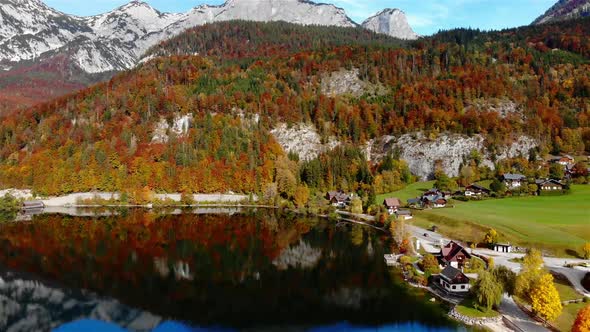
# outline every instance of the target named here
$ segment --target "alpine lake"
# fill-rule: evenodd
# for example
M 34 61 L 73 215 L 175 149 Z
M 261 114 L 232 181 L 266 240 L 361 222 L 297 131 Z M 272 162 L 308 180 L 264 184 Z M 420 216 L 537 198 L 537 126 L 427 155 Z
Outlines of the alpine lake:
M 139 209 L 85 210 L 73 209 L 64 213 L 40 213 L 20 221 L 0 223 L 0 331 L 201 331 L 205 330 L 300 331 L 378 330 L 385 331 L 447 331 L 466 330 L 446 317 L 448 308 L 438 302 L 432 304 L 430 295 L 405 284 L 397 270 L 386 266 L 383 256 L 394 251 L 393 244 L 386 233 L 369 227 L 263 209 L 215 208 L 201 208 L 188 210 L 147 210 Z

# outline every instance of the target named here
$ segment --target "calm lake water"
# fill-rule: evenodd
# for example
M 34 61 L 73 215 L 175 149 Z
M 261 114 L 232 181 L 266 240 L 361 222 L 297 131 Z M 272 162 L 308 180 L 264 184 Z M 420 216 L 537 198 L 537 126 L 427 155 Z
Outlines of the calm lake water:
M 252 329 L 257 330 L 302 330 L 325 331 L 348 330 L 449 331 L 457 328 L 446 318 L 444 309 L 427 301 L 429 297 L 403 284 L 397 275 L 384 264 L 383 254 L 392 252 L 385 234 L 365 227 L 279 213 L 266 210 L 196 215 L 193 210 L 175 214 L 138 210 L 119 210 L 92 217 L 57 214 L 36 215 L 33 220 L 0 224 L 0 331 L 43 331 L 57 328 L 61 331 L 97 330 L 102 331 L 175 331 Z

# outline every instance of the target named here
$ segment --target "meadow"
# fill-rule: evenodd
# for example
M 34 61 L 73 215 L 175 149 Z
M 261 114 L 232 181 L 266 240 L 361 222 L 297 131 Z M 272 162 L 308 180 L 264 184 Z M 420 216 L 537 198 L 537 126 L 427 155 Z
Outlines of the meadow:
M 435 181 L 429 181 L 427 182 L 418 182 L 411 184 L 400 190 L 395 192 L 377 195 L 376 202 L 378 204 L 382 204 L 385 198 L 392 197 L 396 197 L 400 199 L 404 205 L 406 204 L 408 199 L 416 197 L 422 195 L 426 191 L 433 188 Z
M 501 236 L 500 240 L 523 246 L 533 246 L 548 250 L 556 250 L 572 256 L 576 256 L 576 252 L 586 242 L 590 242 L 590 185 L 573 185 L 570 193 L 562 196 L 532 196 L 464 202 L 453 200 L 448 208 L 419 211 L 415 211 L 415 222 L 418 226 L 427 227 L 438 225 L 440 233 L 465 241 L 481 241 L 484 233 L 488 228 L 495 228 Z M 428 187 L 431 183 L 414 184 L 399 192 L 388 194 L 394 196 L 399 193 L 400 198 L 421 187 Z

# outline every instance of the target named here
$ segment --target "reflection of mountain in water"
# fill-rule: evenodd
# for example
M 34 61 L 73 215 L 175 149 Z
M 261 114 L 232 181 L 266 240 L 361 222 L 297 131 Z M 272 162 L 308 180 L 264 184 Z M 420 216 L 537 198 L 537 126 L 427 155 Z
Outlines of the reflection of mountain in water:
M 116 300 L 100 298 L 88 292 L 76 291 L 69 290 L 8 272 L 0 273 L 0 331 L 20 332 L 41 331 L 48 331 L 65 323 L 84 318 L 112 322 L 131 331 L 150 331 L 160 324 L 161 318 L 144 311 L 128 308 Z
M 315 267 L 319 261 L 322 255 L 322 250 L 317 248 L 312 248 L 308 243 L 301 241 L 297 245 L 289 247 L 281 252 L 280 256 L 275 259 L 272 263 L 280 270 L 285 270 L 290 267 L 307 269 Z
M 300 217 L 269 210 L 228 215 L 161 215 L 141 210 L 131 210 L 116 216 L 92 217 L 73 217 L 50 214 L 35 216 L 32 222 L 0 224 L 0 263 L 11 269 L 35 274 L 75 289 L 87 289 L 164 317 L 207 327 L 254 328 L 330 325 L 342 321 L 375 326 L 395 322 L 421 321 L 433 326 L 448 325 L 445 314 L 438 306 L 425 302 L 421 294 L 415 294 L 392 278 L 382 258 L 385 250 L 380 233 L 361 227 L 336 227 L 327 220 Z M 62 319 L 78 315 L 104 314 L 107 319 L 120 321 L 126 327 L 141 315 L 125 309 L 119 317 L 109 303 L 100 305 L 84 296 L 75 298 L 80 309 L 71 310 L 58 303 L 46 310 Z M 32 298 L 12 299 L 17 303 L 29 303 L 34 309 L 38 302 Z M 29 306 L 16 308 L 15 317 L 26 317 Z

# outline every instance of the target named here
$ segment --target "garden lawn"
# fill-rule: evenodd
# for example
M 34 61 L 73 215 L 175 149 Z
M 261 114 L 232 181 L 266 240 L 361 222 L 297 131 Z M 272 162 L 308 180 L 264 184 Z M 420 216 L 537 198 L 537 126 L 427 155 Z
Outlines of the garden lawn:
M 433 188 L 435 181 L 429 181 L 427 182 L 417 182 L 409 185 L 401 190 L 390 193 L 383 194 L 377 195 L 376 204 L 382 204 L 385 198 L 394 197 L 399 198 L 404 205 L 407 204 L 407 200 L 411 198 L 415 198 L 422 195 L 425 192 Z
M 501 241 L 508 241 L 525 246 L 534 246 L 546 249 L 571 250 L 578 251 L 585 242 L 590 242 L 590 185 L 573 185 L 570 194 L 561 196 L 519 197 L 500 199 L 489 199 L 481 201 L 462 202 L 454 201 L 455 208 L 449 208 L 419 211 L 415 215 L 419 226 L 431 225 L 435 224 L 439 226 L 441 232 L 450 236 L 457 235 L 470 235 L 465 238 L 457 238 L 466 241 L 471 240 L 480 241 L 483 234 L 482 230 L 488 227 L 495 228 L 501 236 Z
M 484 318 L 495 317 L 499 315 L 499 313 L 493 309 L 482 311 L 478 309 L 473 298 L 467 298 L 456 307 L 457 312 L 462 315 L 474 318 Z
M 555 279 L 554 284 L 560 296 L 561 301 L 565 301 L 581 299 L 585 297 L 584 296 L 578 293 L 572 286 L 568 281 L 563 280 L 559 279 Z
M 582 302 L 583 303 L 576 303 L 565 305 L 563 308 L 562 314 L 552 323 L 561 331 L 571 331 L 571 329 L 579 311 L 586 306 L 590 304 Z

